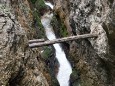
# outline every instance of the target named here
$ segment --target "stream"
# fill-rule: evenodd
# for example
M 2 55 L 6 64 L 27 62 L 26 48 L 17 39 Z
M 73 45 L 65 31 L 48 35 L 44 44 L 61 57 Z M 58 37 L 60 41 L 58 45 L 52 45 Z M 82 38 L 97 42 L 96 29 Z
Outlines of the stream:
M 56 58 L 58 60 L 59 64 L 59 69 L 56 79 L 57 77 L 58 83 L 59 81 L 60 86 L 69 86 L 70 82 L 69 84 L 70 76 L 71 72 L 72 74 L 72 68 L 68 60 L 67 59 L 64 51 L 60 45 L 60 43 L 55 43 L 57 44 L 53 44 L 54 48 L 55 48 Z M 49 40 L 51 40 L 56 39 L 55 32 L 54 34 L 53 28 L 50 23 L 53 16 L 53 13 L 49 12 L 48 12 L 44 14 L 41 19 L 41 22 L 45 30 L 46 35 Z M 53 5 L 49 2 L 45 2 L 45 4 L 51 7 L 51 9 L 53 9 Z

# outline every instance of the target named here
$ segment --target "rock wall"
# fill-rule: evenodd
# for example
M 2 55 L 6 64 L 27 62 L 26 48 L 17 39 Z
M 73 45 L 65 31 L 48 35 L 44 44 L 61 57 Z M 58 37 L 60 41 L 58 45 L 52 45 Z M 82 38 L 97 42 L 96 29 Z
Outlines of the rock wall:
M 96 38 L 80 40 L 77 40 L 72 42 L 68 42 L 70 44 L 67 46 L 67 41 L 65 44 L 64 42 L 65 47 L 69 47 L 69 51 L 67 50 L 65 51 L 69 52 L 69 56 L 68 56 L 73 66 L 73 73 L 71 77 L 71 85 L 74 86 L 80 86 L 78 85 L 85 86 L 114 86 L 114 79 L 115 75 L 114 66 L 114 42 L 114 14 L 115 14 L 114 10 L 114 6 L 115 0 L 63 0 L 56 0 L 58 1 L 54 1 L 56 7 L 54 7 L 57 14 L 57 15 L 62 16 L 64 15 L 69 16 L 69 25 L 71 26 L 72 32 L 71 34 L 77 35 L 81 34 L 92 33 L 97 33 L 98 35 L 98 37 Z M 62 22 L 66 21 L 66 18 L 64 18 L 60 20 L 64 21 Z M 67 26 L 66 23 L 65 26 Z M 65 3 L 67 4 L 62 4 Z M 65 14 L 68 13 L 67 15 Z
M 115 56 L 114 51 L 115 53 L 115 42 L 114 44 L 115 36 L 115 29 L 114 31 L 115 23 L 115 0 L 45 0 L 50 1 L 55 4 L 54 11 L 55 16 L 52 21 L 53 27 L 57 36 L 58 37 L 62 37 L 72 35 L 76 35 L 90 33 L 95 33 L 99 34 L 97 38 L 85 39 L 68 42 L 64 42 L 62 45 L 66 53 L 67 57 L 71 63 L 73 70 L 70 81 L 71 85 L 69 86 L 115 86 Z M 44 7 L 43 0 L 39 0 L 31 2 L 31 0 L 0 0 L 0 85 L 3 86 L 58 86 L 58 83 L 55 78 L 56 74 L 58 70 L 58 63 L 55 57 L 54 48 L 48 46 L 39 48 L 31 49 L 28 46 L 28 40 L 31 39 L 40 38 L 44 37 L 45 39 L 43 28 L 40 22 L 40 18 L 36 15 L 42 16 L 42 10 L 45 11 L 39 7 Z M 40 53 L 42 49 L 43 53 Z
M 109 0 L 70 0 L 70 21 L 74 22 L 74 28 L 72 29 L 76 29 L 76 34 L 95 33 L 99 34 L 97 38 L 88 39 L 82 40 L 77 40 L 71 45 L 70 52 L 71 55 L 75 61 L 74 60 L 75 65 L 75 69 L 79 72 L 79 80 L 78 80 L 81 86 L 114 86 L 114 74 L 113 72 L 111 73 L 110 71 L 114 71 L 113 66 L 114 68 L 114 64 L 110 62 L 111 57 L 113 59 L 114 59 L 114 55 L 111 54 L 111 45 L 113 49 L 115 47 L 109 43 L 111 39 L 114 40 L 114 36 L 112 34 L 114 34 L 114 32 L 112 28 L 110 27 L 113 24 L 110 24 L 110 17 L 108 16 L 111 16 L 112 20 L 113 23 L 114 21 L 114 17 L 112 17 L 114 10 L 113 12 L 114 6 L 114 2 Z M 111 32 L 110 28 L 112 29 L 112 32 L 111 37 L 113 38 L 110 38 L 110 35 L 107 35 L 109 31 Z M 108 22 L 109 20 L 109 24 L 108 25 Z M 112 40 L 111 43 L 113 44 Z M 111 66 L 112 64 L 112 68 Z M 106 25 L 107 24 L 107 27 Z M 114 63 L 114 60 L 113 61 Z
M 46 70 L 44 62 L 40 59 L 40 51 L 37 47 L 37 49 L 30 49 L 28 46 L 28 40 L 36 37 L 37 39 L 36 29 L 33 28 L 32 25 L 33 18 L 31 12 L 30 6 L 27 0 L 0 0 L 0 86 L 49 86 L 48 81 L 50 81 L 50 77 Z

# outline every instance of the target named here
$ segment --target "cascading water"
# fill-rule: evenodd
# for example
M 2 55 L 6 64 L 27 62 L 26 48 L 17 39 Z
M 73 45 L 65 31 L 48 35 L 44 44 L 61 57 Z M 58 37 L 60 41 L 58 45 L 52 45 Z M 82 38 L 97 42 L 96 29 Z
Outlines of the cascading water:
M 59 71 L 57 75 L 57 79 L 60 85 L 61 86 L 69 86 L 69 83 L 70 75 L 72 72 L 72 68 L 68 60 L 67 59 L 65 54 L 59 43 L 55 44 L 52 45 L 54 46 L 56 53 L 56 57 L 59 63 Z M 56 38 L 56 37 L 54 33 L 53 28 L 50 23 L 53 16 L 53 13 L 48 12 L 44 14 L 41 19 L 41 22 L 45 29 L 46 35 L 49 40 L 57 39 Z M 44 3 L 49 6 L 53 9 L 53 5 L 51 3 L 47 2 Z

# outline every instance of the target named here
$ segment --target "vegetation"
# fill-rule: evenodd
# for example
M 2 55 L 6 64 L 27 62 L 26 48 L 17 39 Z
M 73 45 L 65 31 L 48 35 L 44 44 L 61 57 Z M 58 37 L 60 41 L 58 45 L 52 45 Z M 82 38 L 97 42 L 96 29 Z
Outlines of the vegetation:
M 42 56 L 45 60 L 49 59 L 47 58 L 50 57 L 52 52 L 52 48 L 47 46 L 44 47 L 44 53 L 43 51 Z
M 51 23 L 54 28 L 55 32 L 57 33 L 58 32 L 60 34 L 57 34 L 61 36 L 59 37 L 66 37 L 68 34 L 67 30 L 63 22 L 62 23 L 60 19 L 57 19 L 59 18 L 54 15 L 52 20 Z
M 33 11 L 33 15 L 35 19 L 40 30 L 44 35 L 43 24 L 42 26 L 41 21 L 39 15 L 36 11 Z
M 34 3 L 38 0 L 29 0 L 34 4 L 36 4 Z
M 38 29 L 39 34 L 38 32 L 39 36 L 37 37 L 41 38 L 45 37 L 44 29 L 41 23 L 40 16 L 40 11 L 38 10 L 40 10 L 46 6 L 43 0 L 30 0 L 32 3 L 34 7 L 32 12 L 34 19 L 34 23 L 36 24 L 34 24 L 37 28 L 38 26 L 39 31 Z
M 64 24 L 62 23 L 61 22 L 60 34 L 63 36 L 61 37 L 66 37 L 68 34 L 67 30 Z
M 36 8 L 38 11 L 38 12 L 45 7 L 46 7 L 46 6 L 43 0 L 37 0 L 35 4 Z

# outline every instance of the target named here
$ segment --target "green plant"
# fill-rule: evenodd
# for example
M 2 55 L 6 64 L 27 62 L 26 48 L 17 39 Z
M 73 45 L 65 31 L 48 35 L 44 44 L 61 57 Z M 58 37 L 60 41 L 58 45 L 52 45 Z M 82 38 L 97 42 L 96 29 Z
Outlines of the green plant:
M 42 54 L 43 58 L 46 59 L 49 57 L 50 57 L 50 56 L 52 52 L 52 51 L 51 47 L 46 46 L 45 48 L 44 46 L 44 52 Z
M 36 4 L 34 3 L 38 0 L 29 0 L 34 4 Z
M 63 36 L 61 37 L 66 37 L 68 34 L 67 30 L 64 24 L 62 23 L 61 22 L 60 34 Z
M 35 4 L 36 7 L 38 11 L 43 8 L 46 7 L 45 2 L 44 4 L 44 0 L 37 0 Z

